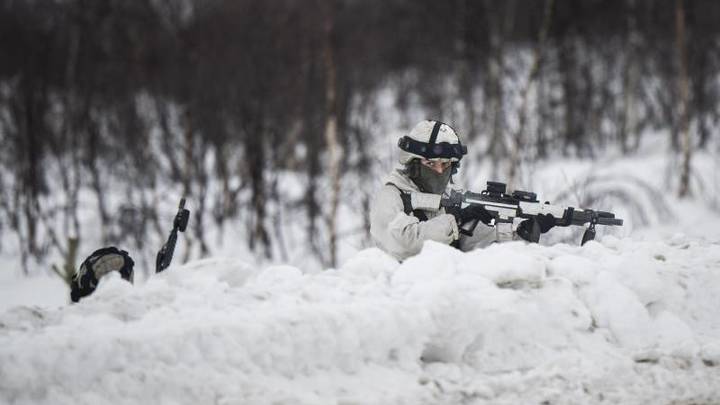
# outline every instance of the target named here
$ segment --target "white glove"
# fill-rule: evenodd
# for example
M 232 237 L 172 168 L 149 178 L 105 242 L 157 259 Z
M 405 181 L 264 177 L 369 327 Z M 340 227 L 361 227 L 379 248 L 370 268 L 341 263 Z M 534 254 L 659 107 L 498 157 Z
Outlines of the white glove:
M 448 244 L 451 243 L 459 238 L 459 232 L 457 223 L 454 216 L 449 214 L 442 214 L 422 223 L 421 227 L 422 236 L 424 240 L 431 240 Z

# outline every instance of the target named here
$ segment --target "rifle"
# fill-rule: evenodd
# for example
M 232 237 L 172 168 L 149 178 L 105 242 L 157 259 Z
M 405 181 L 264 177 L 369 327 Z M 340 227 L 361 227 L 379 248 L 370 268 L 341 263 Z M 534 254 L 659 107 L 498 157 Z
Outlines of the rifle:
M 472 205 L 482 206 L 493 218 L 493 226 L 502 223 L 513 223 L 515 218 L 533 219 L 539 215 L 550 214 L 555 218 L 555 226 L 589 225 L 583 236 L 581 245 L 595 238 L 595 225 L 621 226 L 623 221 L 610 212 L 553 205 L 548 202 L 542 203 L 538 201 L 536 193 L 532 192 L 516 190 L 507 195 L 505 183 L 487 181 L 487 188 L 479 193 L 452 190 L 449 196 L 442 196 L 423 193 L 417 196 L 413 195 L 413 207 L 423 209 L 438 209 L 443 206 L 448 213 L 456 213 L 462 208 Z M 471 236 L 480 220 L 475 220 L 468 223 L 462 224 L 459 229 L 460 233 Z M 534 220 L 529 237 L 532 242 L 538 242 L 540 235 L 539 225 Z
M 184 208 L 185 204 L 185 198 L 181 198 L 178 212 L 174 218 L 173 227 L 167 241 L 158 253 L 156 260 L 156 273 L 159 273 L 166 269 L 170 264 L 172 260 L 177 240 L 177 235 L 178 231 L 183 232 L 186 230 L 189 220 L 190 211 Z

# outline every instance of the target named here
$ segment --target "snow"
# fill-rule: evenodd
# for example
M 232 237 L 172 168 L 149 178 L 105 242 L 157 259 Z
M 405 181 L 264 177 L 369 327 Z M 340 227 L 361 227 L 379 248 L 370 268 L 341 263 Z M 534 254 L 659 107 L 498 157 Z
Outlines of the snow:
M 609 236 L 581 247 L 564 244 L 544 246 L 513 242 L 465 253 L 428 241 L 420 254 L 400 264 L 377 248 L 362 250 L 338 269 L 311 274 L 290 265 L 259 266 L 236 259 L 208 259 L 173 267 L 134 287 L 114 275 L 104 279 L 95 294 L 74 305 L 57 308 L 19 306 L 0 314 L 0 403 L 26 404 L 103 403 L 309 403 L 563 403 L 687 401 L 720 402 L 720 321 L 715 310 L 720 307 L 720 243 L 679 234 L 664 242 Z
M 175 265 L 132 286 L 114 273 L 102 279 L 96 293 L 70 306 L 67 289 L 55 275 L 18 276 L 17 258 L 0 255 L 0 404 L 197 404 L 435 404 L 720 403 L 720 218 L 715 207 L 718 189 L 716 156 L 700 153 L 695 156 L 695 198 L 683 202 L 673 198 L 667 158 L 658 153 L 624 158 L 600 158 L 597 162 L 560 160 L 544 163 L 523 186 L 556 203 L 580 206 L 590 195 L 593 207 L 613 211 L 626 220 L 622 228 L 599 227 L 597 240 L 578 247 L 581 230 L 553 229 L 538 245 L 515 241 L 465 253 L 428 241 L 420 254 L 401 263 L 376 248 L 365 248 L 359 236 L 341 239 L 341 266 L 319 272 L 295 247 L 305 235 L 288 231 L 289 263 L 270 262 L 251 256 L 239 235 L 228 237 L 215 256 L 180 265 L 184 239 L 179 242 Z M 297 194 L 300 180 L 282 174 L 283 189 Z M 486 179 L 477 177 L 469 187 L 479 190 Z M 354 223 L 344 217 L 340 227 L 352 230 Z M 625 191 L 599 199 L 608 189 Z M 633 201 L 644 210 L 638 214 Z
M 67 303 L 69 299 L 68 290 L 63 281 L 58 276 L 40 276 L 25 278 L 17 278 L 9 272 L 0 272 L 0 314 L 7 309 L 17 306 L 29 304 L 44 307 L 59 307 Z

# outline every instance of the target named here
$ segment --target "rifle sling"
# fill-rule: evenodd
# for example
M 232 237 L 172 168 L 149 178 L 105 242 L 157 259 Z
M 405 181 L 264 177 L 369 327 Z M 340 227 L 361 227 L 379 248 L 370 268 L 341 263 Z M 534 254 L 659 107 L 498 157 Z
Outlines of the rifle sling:
M 392 183 L 386 183 L 394 187 L 399 191 L 400 195 L 403 205 L 403 209 L 406 214 L 415 216 L 419 221 L 423 222 L 428 220 L 428 218 L 424 211 L 419 209 L 413 209 L 411 201 L 411 194 L 406 192 L 401 189 L 396 185 Z

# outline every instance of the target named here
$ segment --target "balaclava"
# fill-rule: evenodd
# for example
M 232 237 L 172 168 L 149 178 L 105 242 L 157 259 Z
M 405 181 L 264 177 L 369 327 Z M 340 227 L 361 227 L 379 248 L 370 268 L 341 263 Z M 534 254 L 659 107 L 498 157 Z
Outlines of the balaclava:
M 450 181 L 452 173 L 452 168 L 448 168 L 441 173 L 438 173 L 433 169 L 422 164 L 419 159 L 414 159 L 406 165 L 405 173 L 418 187 L 423 193 L 442 194 L 445 190 Z

